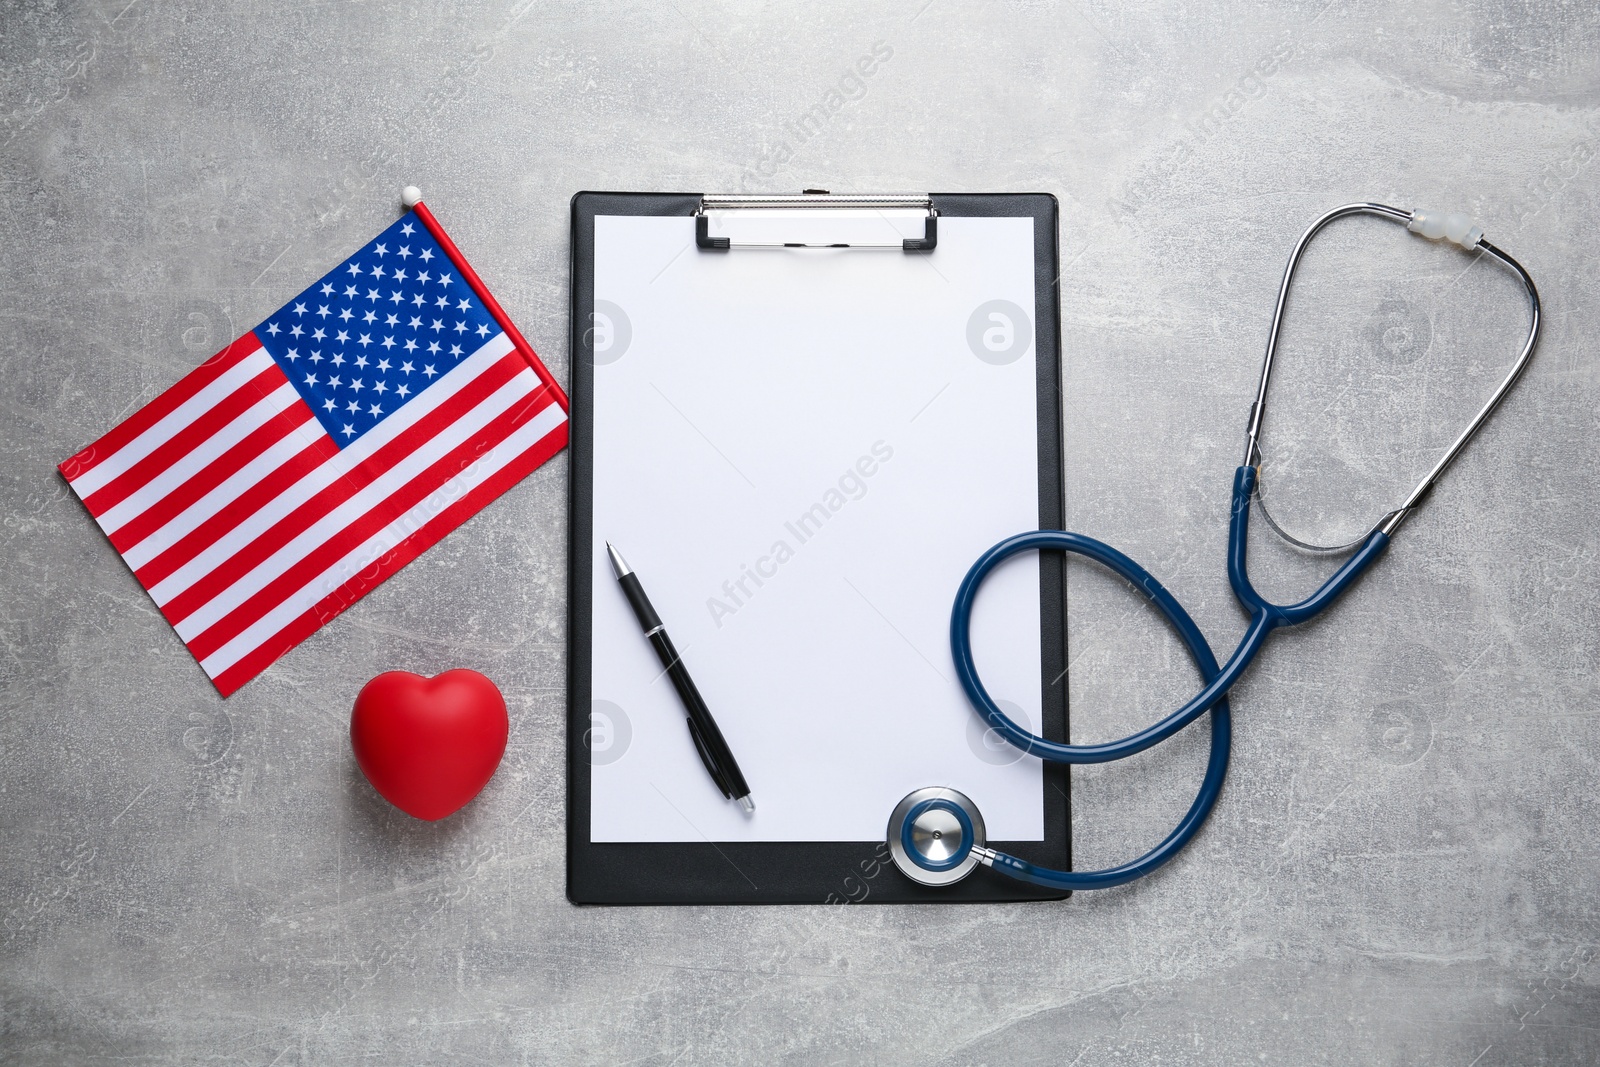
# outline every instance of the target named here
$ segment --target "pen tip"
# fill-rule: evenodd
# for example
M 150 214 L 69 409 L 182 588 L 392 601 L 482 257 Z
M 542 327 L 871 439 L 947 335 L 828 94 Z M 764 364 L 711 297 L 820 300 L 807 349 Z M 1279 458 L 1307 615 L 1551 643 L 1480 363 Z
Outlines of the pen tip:
M 737 799 L 746 814 L 753 814 L 755 810 L 755 805 L 749 794 Z
M 608 540 L 605 543 L 615 577 L 619 579 L 632 572 L 618 550 Z

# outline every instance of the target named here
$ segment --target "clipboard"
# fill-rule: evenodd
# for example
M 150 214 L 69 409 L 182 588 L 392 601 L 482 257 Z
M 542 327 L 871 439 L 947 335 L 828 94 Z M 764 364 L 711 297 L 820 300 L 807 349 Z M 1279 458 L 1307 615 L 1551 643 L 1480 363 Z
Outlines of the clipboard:
M 892 866 L 884 837 L 892 805 L 913 788 L 946 784 L 972 794 L 989 821 L 991 844 L 1036 863 L 1070 870 L 1069 775 L 999 744 L 967 706 L 948 662 L 949 602 L 969 563 L 999 538 L 1028 527 L 1061 528 L 1064 520 L 1056 198 L 1044 193 L 748 196 L 580 192 L 572 200 L 567 893 L 574 904 L 941 903 L 1060 899 L 1068 894 L 1015 882 L 981 866 L 961 884 L 936 890 L 913 883 Z M 1057 553 L 1006 563 L 978 597 L 974 645 L 992 691 L 1017 695 L 1013 709 L 1051 739 L 1067 738 L 1065 565 Z M 641 578 L 748 778 L 758 810 L 746 817 L 719 795 L 695 755 L 675 695 L 606 566 L 604 541 L 613 540 Z

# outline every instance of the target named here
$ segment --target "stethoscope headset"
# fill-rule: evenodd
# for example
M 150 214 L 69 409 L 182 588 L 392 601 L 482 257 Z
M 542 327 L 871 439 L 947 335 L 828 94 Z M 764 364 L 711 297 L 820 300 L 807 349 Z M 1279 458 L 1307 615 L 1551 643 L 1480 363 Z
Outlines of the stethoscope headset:
M 931 887 L 958 883 L 981 864 L 1015 879 L 1059 890 L 1102 889 L 1126 884 L 1156 870 L 1183 849 L 1208 818 L 1218 798 L 1228 766 L 1231 736 L 1228 694 L 1273 631 L 1304 622 L 1322 613 L 1385 552 L 1392 538 L 1499 405 L 1526 368 L 1540 332 L 1540 298 L 1531 276 L 1515 259 L 1489 242 L 1466 215 L 1402 210 L 1375 203 L 1356 203 L 1333 209 L 1316 220 L 1300 238 L 1290 255 L 1279 290 L 1256 397 L 1250 412 L 1244 460 L 1234 475 L 1227 563 L 1231 589 L 1251 616 L 1246 632 L 1226 664 L 1220 666 L 1204 636 L 1182 605 L 1142 565 L 1097 539 L 1064 530 L 1033 530 L 999 541 L 973 564 L 957 590 L 951 617 L 951 650 L 958 678 L 975 711 L 1001 737 L 1024 752 L 1052 763 L 1083 764 L 1125 759 L 1166 740 L 1208 711 L 1212 714 L 1209 759 L 1201 787 L 1186 814 L 1160 844 L 1135 860 L 1098 871 L 1076 872 L 1044 868 L 986 846 L 984 821 L 972 799 L 950 787 L 929 787 L 901 799 L 888 820 L 887 841 L 895 866 L 912 880 Z M 1246 537 L 1253 499 L 1260 494 L 1263 417 L 1288 294 L 1300 259 L 1315 236 L 1332 221 L 1355 214 L 1377 215 L 1431 240 L 1447 239 L 1469 252 L 1488 254 L 1521 279 L 1530 301 L 1531 321 L 1522 351 L 1497 389 L 1404 502 L 1349 544 L 1323 547 L 1298 540 L 1283 530 L 1262 505 L 1263 516 L 1273 530 L 1301 551 L 1350 556 L 1310 597 L 1289 606 L 1269 602 L 1256 591 L 1247 570 Z M 979 678 L 970 642 L 970 620 L 976 593 L 986 577 L 1002 561 L 1029 550 L 1057 550 L 1089 558 L 1126 580 L 1156 607 L 1176 631 L 1203 678 L 1203 689 L 1184 705 L 1154 725 L 1116 742 L 1076 746 L 1046 739 L 1020 726 L 999 707 Z

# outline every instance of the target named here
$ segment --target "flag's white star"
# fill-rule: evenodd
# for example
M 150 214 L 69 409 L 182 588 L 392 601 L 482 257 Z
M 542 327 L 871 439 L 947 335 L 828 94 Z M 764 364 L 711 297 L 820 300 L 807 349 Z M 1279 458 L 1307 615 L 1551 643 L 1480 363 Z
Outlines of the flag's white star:
M 407 339 L 404 343 L 404 348 L 408 353 L 413 351 L 418 347 L 415 341 L 411 339 Z
M 386 316 L 385 321 L 386 325 L 392 326 L 398 324 L 398 318 L 392 313 Z
M 371 301 L 375 301 L 380 298 L 380 294 L 379 290 L 375 288 L 368 289 L 367 298 Z
M 377 416 L 381 414 L 382 410 L 381 406 L 377 404 L 372 404 L 370 410 L 370 414 L 373 416 Z
M 376 314 L 370 310 L 362 316 L 363 322 L 370 324 L 376 320 Z
M 443 328 L 442 320 L 438 319 L 432 320 L 431 328 L 437 333 Z
M 470 300 L 463 298 L 459 301 L 458 310 L 462 311 L 469 310 L 471 306 Z
M 396 389 L 397 394 L 402 400 L 408 396 L 410 392 L 409 387 L 404 384 L 399 384 Z
M 364 381 L 360 379 L 352 381 L 351 386 L 352 390 L 358 393 L 365 387 Z
M 441 285 L 447 287 L 451 284 L 452 280 L 451 276 L 447 273 L 441 273 L 439 280 Z
M 291 311 L 298 316 L 302 316 L 307 312 L 307 308 L 305 304 L 301 302 L 295 302 Z
M 375 266 L 371 269 L 371 273 L 374 278 L 381 278 L 385 275 L 385 271 L 381 264 Z
M 316 313 L 319 317 L 326 318 L 331 313 L 327 305 L 320 305 Z
M 327 379 L 327 383 L 329 387 L 336 388 L 343 384 L 340 376 L 332 376 Z
M 274 336 L 279 332 L 279 328 L 275 322 L 273 322 L 268 324 L 267 329 L 269 334 Z
M 347 332 L 343 330 L 336 331 L 335 340 L 340 343 L 343 343 L 349 341 L 349 336 Z
M 346 361 L 342 354 L 343 353 L 336 353 L 332 358 L 333 365 L 337 367 L 343 365 Z
M 320 341 L 326 337 L 325 331 L 319 327 L 314 330 L 312 334 L 312 339 Z
M 403 295 L 399 290 L 393 291 L 390 298 L 391 302 L 398 304 L 404 299 Z
M 330 283 L 325 282 L 321 288 L 321 293 L 324 295 L 331 295 L 334 291 L 334 286 Z
M 436 306 L 440 308 L 445 308 L 449 306 L 449 298 L 441 296 L 436 299 Z
M 403 269 L 398 269 L 393 272 L 393 279 L 398 283 L 403 283 L 407 277 L 407 272 Z
M 397 253 L 400 256 L 404 259 L 409 257 L 411 253 L 409 246 L 401 246 Z
M 392 336 L 385 336 L 381 344 L 386 349 L 392 348 L 396 343 Z
M 425 297 L 419 292 L 414 296 L 413 301 L 414 306 L 420 307 L 424 305 Z
M 325 411 L 332 412 L 336 406 L 336 402 L 331 398 L 324 402 L 324 407 Z
M 320 363 L 323 357 L 320 350 L 313 350 L 311 354 L 310 358 L 313 363 Z
M 381 243 L 375 245 L 374 254 L 380 258 L 387 253 L 387 249 L 385 245 Z
M 373 388 L 377 393 L 382 394 L 386 392 L 388 388 L 387 384 L 383 380 L 379 379 L 375 383 Z
M 401 364 L 400 369 L 403 373 L 410 374 L 414 369 L 414 364 L 408 360 Z
M 401 231 L 403 235 L 409 236 L 413 234 L 414 228 L 412 224 L 408 221 L 403 226 Z
M 348 436 L 353 436 L 355 432 L 354 428 L 349 423 L 343 425 L 342 432 Z
M 430 354 L 437 354 L 441 348 L 440 342 L 434 341 L 429 343 L 427 349 Z
M 480 337 L 487 336 L 490 332 L 487 325 L 480 323 L 477 327 L 476 332 Z
M 352 285 L 346 288 L 344 295 L 348 298 L 355 298 L 358 294 L 358 289 Z
M 353 262 L 349 264 L 347 269 L 352 276 L 359 275 L 363 272 L 362 271 L 358 263 Z
M 464 322 L 459 320 L 455 325 L 454 329 L 458 334 L 466 332 L 466 326 Z
M 419 283 L 425 283 L 431 279 L 430 273 L 426 271 L 423 271 L 417 274 L 416 279 Z
M 318 381 L 317 376 L 313 373 L 308 373 L 305 378 L 305 384 L 309 386 L 314 386 Z
M 338 316 L 342 321 L 347 322 L 353 317 L 353 312 L 347 307 L 342 309 Z
M 423 321 L 419 317 L 413 316 L 409 321 L 408 325 L 414 329 L 420 327 Z
M 450 353 L 452 356 L 459 357 L 463 352 L 461 346 L 453 344 L 450 348 Z
M 297 323 L 292 325 L 290 331 L 290 335 L 297 338 L 301 336 L 304 332 L 302 328 Z
M 432 364 L 424 367 L 424 372 L 430 379 L 437 374 L 437 372 Z
M 382 358 L 376 365 L 376 369 L 381 372 L 385 372 L 390 369 L 390 364 L 387 358 Z
M 360 405 L 358 401 L 352 401 L 348 403 L 347 412 L 354 412 L 359 411 Z
M 363 333 L 360 336 L 357 343 L 361 344 L 364 347 L 368 346 L 372 343 L 370 334 Z
M 369 364 L 366 358 L 363 354 L 358 356 L 355 362 L 355 367 L 363 369 Z M 364 338 L 367 335 L 363 335 Z
M 423 262 L 428 262 L 434 257 L 431 249 L 424 248 L 420 255 Z
M 285 354 L 287 359 L 292 363 L 298 358 L 298 351 L 294 348 L 288 348 Z

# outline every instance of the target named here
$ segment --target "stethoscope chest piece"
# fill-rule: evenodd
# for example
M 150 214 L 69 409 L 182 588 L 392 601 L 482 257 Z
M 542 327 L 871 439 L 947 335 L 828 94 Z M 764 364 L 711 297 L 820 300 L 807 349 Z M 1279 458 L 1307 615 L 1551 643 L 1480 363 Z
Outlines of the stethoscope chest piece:
M 897 868 L 913 881 L 930 886 L 946 886 L 962 880 L 978 865 L 986 834 L 983 820 L 975 804 L 962 792 L 944 787 L 929 787 L 914 791 L 901 800 L 890 816 L 886 836 L 892 859 Z

